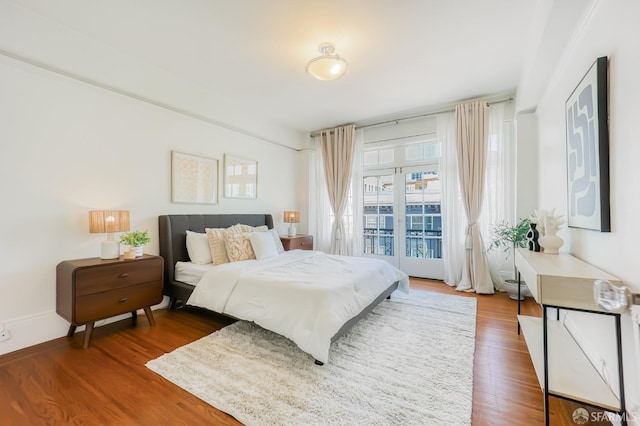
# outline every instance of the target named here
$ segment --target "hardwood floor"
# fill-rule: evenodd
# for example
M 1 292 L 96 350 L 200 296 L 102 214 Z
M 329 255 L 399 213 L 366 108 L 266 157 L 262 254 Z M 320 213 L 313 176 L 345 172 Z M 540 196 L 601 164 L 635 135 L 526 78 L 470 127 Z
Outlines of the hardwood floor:
M 228 319 L 203 311 L 185 309 L 177 311 L 154 310 L 157 327 L 150 327 L 145 317 L 140 317 L 135 327 L 127 320 L 96 328 L 88 350 L 82 350 L 83 332 L 71 338 L 61 338 L 0 357 L 0 424 L 7 425 L 72 424 L 158 425 L 163 424 L 197 425 L 202 424 L 238 425 L 235 419 L 217 410 L 147 369 L 144 364 L 148 361 L 208 334 L 230 323 Z M 440 282 L 412 278 L 413 288 L 466 297 L 476 297 L 478 302 L 472 425 L 543 425 L 542 395 L 523 338 L 516 333 L 516 303 L 504 294 L 485 296 L 457 292 Z M 578 405 L 551 398 L 551 425 L 575 425 L 570 415 Z M 529 299 L 523 305 L 523 314 L 540 316 L 540 307 Z M 451 360 L 455 363 L 455 354 L 451 354 Z

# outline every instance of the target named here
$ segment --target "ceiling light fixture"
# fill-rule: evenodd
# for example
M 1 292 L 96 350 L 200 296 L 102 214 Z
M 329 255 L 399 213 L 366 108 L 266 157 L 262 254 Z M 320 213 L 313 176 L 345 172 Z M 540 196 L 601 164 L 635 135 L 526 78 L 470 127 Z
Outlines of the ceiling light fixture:
M 311 60 L 306 67 L 306 72 L 320 80 L 334 80 L 343 76 L 347 70 L 348 64 L 346 61 L 337 54 L 334 54 L 335 48 L 332 43 L 323 43 L 319 45 L 319 50 L 322 55 Z

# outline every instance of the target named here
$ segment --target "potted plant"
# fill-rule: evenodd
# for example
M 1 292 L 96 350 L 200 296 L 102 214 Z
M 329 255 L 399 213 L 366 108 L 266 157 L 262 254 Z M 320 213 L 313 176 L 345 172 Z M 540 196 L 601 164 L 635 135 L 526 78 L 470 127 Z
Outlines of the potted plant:
M 148 230 L 140 231 L 137 230 L 125 233 L 120 236 L 120 241 L 122 244 L 129 245 L 134 252 L 136 257 L 139 257 L 143 255 L 143 246 L 151 241 Z
M 503 282 L 510 298 L 517 300 L 517 270 L 515 266 L 515 248 L 526 248 L 527 236 L 530 226 L 530 220 L 526 218 L 521 218 L 516 225 L 512 225 L 507 221 L 502 221 L 494 225 L 493 230 L 493 239 L 488 250 L 500 248 L 506 253 L 508 258 L 509 254 L 513 253 L 513 274 L 512 278 L 503 280 Z M 526 286 L 521 285 L 521 299 L 523 299 L 523 295 L 527 290 Z

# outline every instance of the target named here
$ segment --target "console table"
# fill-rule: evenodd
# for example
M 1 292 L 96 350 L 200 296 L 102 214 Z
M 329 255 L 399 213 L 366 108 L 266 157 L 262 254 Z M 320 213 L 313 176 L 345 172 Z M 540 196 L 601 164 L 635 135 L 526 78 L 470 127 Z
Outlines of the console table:
M 566 253 L 554 255 L 531 251 L 524 249 L 516 249 L 515 261 L 519 281 L 524 281 L 535 299 L 542 307 L 542 318 L 520 315 L 520 302 L 518 299 L 518 333 L 521 327 L 544 397 L 545 424 L 549 425 L 549 395 L 618 413 L 622 416 L 622 424 L 626 425 L 621 336 L 620 314 L 607 311 L 599 307 L 594 299 L 593 282 L 598 279 L 607 280 L 618 286 L 622 285 L 622 280 Z M 613 392 L 583 352 L 573 337 L 562 323 L 559 316 L 560 310 L 577 311 L 612 316 L 615 322 L 619 383 L 619 399 Z M 556 319 L 547 318 L 547 308 L 558 309 Z

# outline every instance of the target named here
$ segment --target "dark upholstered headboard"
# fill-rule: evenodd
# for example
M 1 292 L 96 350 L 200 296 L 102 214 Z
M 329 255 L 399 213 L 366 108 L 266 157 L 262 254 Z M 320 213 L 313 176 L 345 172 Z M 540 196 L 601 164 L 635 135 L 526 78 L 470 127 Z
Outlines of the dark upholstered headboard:
M 269 229 L 273 228 L 273 220 L 271 214 L 193 214 L 189 215 L 165 215 L 159 216 L 160 256 L 164 257 L 164 275 L 165 279 L 164 288 L 164 294 L 169 296 L 173 299 L 178 299 L 185 302 L 194 287 L 175 280 L 175 264 L 179 261 L 189 261 L 186 245 L 186 230 L 195 232 L 204 233 L 206 228 L 225 228 L 240 223 L 252 226 L 258 226 L 267 225 Z

